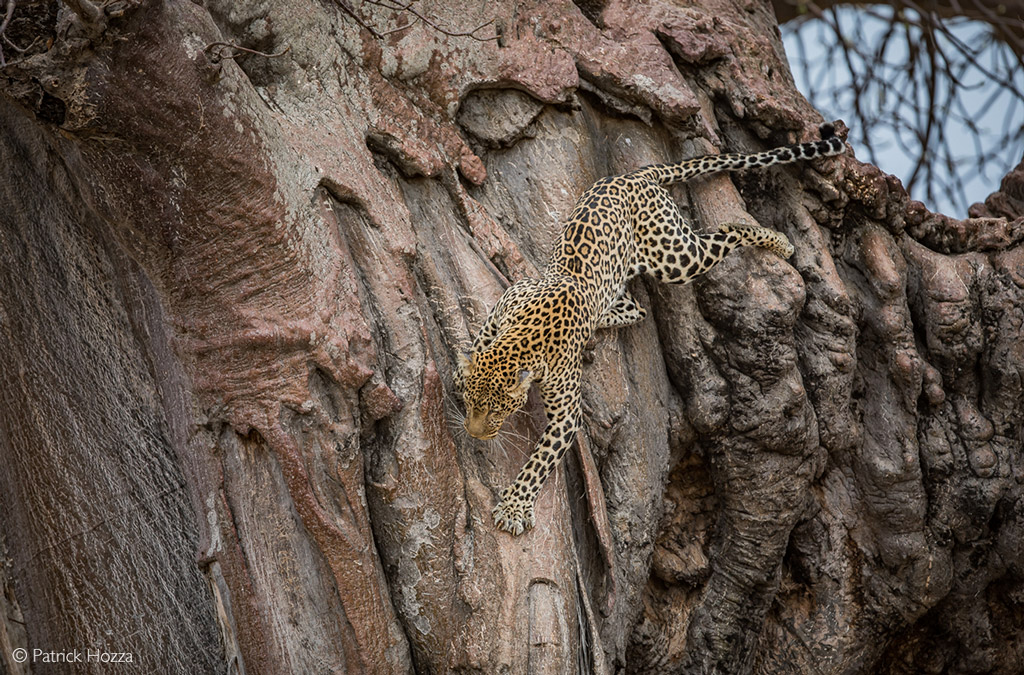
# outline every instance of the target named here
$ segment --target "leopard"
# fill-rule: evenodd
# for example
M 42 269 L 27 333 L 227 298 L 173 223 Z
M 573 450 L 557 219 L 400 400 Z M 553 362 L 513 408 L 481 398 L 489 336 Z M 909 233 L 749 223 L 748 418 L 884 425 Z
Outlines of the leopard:
M 783 233 L 757 225 L 727 222 L 711 233 L 698 233 L 688 223 L 664 186 L 712 173 L 760 168 L 841 154 L 846 148 L 830 123 L 819 127 L 820 140 L 788 145 L 754 153 L 711 154 L 675 163 L 650 165 L 631 172 L 599 179 L 577 199 L 540 277 L 523 278 L 507 288 L 487 316 L 468 353 L 460 353 L 452 375 L 454 388 L 461 393 L 466 412 L 461 425 L 474 439 L 494 439 L 509 416 L 524 406 L 532 385 L 538 385 L 547 426 L 514 481 L 502 491 L 492 513 L 496 527 L 517 536 L 535 526 L 535 500 L 548 477 L 559 464 L 581 428 L 583 353 L 595 330 L 628 326 L 642 321 L 648 314 L 627 288 L 628 281 L 642 274 L 668 284 L 687 284 L 717 265 L 730 251 L 739 246 L 760 247 L 788 259 L 795 249 Z

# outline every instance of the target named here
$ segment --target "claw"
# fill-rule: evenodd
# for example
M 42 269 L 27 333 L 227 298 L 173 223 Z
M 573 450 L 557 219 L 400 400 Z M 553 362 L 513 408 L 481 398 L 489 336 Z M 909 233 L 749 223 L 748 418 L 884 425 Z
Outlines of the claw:
M 492 516 L 497 527 L 510 533 L 514 536 L 518 536 L 534 526 L 535 521 L 534 516 L 533 505 L 511 502 L 504 497 L 492 510 Z M 502 494 L 506 494 L 510 491 L 506 489 Z

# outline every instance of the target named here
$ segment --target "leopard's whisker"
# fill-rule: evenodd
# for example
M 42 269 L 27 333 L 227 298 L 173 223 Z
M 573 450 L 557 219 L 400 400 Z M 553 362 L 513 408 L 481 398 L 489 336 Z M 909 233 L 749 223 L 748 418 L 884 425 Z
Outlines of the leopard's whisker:
M 507 463 L 508 455 L 507 439 L 500 433 L 491 440 L 495 443 L 494 444 L 500 452 L 503 458 Z
M 466 416 L 462 409 L 462 405 L 458 402 L 453 394 L 449 391 L 445 391 L 444 399 L 445 415 L 452 435 L 459 440 L 464 441 L 467 435 L 465 428 L 465 422 Z
M 505 436 L 506 439 L 513 439 L 528 444 L 532 441 L 528 436 L 514 431 L 510 429 L 506 428 L 502 430 L 501 435 Z

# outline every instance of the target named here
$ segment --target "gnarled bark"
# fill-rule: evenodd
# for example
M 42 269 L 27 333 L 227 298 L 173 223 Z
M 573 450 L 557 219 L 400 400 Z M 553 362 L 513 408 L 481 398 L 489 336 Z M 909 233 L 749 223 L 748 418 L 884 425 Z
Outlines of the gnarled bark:
M 755 149 L 810 138 L 820 119 L 792 86 L 769 5 L 631 3 L 416 3 L 417 11 L 454 33 L 494 19 L 496 41 L 454 36 L 420 22 L 377 39 L 337 3 L 137 2 L 93 6 L 83 0 L 56 11 L 29 4 L 7 34 L 41 40 L 1 72 L 0 155 L 11 170 L 0 191 L 0 504 L 4 552 L 2 650 L 9 672 L 60 672 L 60 667 L 15 663 L 12 650 L 107 648 L 163 672 L 919 672 L 1014 672 L 1021 660 L 1021 454 L 1024 401 L 1024 228 L 1019 171 L 965 222 L 929 213 L 889 177 L 849 156 L 733 177 L 713 176 L 676 189 L 681 206 L 702 229 L 739 219 L 783 230 L 797 247 L 790 262 L 758 250 L 740 250 L 691 287 L 638 281 L 631 290 L 653 315 L 637 327 L 599 333 L 586 359 L 585 428 L 577 448 L 539 496 L 537 528 L 516 539 L 494 528 L 489 515 L 498 491 L 519 469 L 544 419 L 536 399 L 514 421 L 503 447 L 476 444 L 451 423 L 453 360 L 509 281 L 536 272 L 578 194 L 598 177 L 705 152 Z M 371 3 L 347 7 L 381 34 L 413 18 Z M 216 41 L 283 56 L 217 56 Z

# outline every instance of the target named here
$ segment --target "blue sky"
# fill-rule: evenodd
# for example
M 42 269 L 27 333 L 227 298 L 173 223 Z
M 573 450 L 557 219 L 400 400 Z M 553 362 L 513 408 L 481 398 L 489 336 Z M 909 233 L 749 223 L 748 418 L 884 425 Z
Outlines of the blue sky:
M 846 65 L 849 54 L 838 48 L 835 30 L 821 21 L 792 22 L 782 28 L 784 42 L 798 88 L 817 106 L 826 119 L 843 119 L 851 128 L 850 140 L 859 159 L 875 163 L 907 184 L 916 160 L 916 143 L 909 129 L 924 127 L 913 123 L 915 112 L 910 100 L 916 97 L 920 108 L 926 99 L 928 68 L 919 68 L 911 77 L 904 66 L 911 47 L 921 50 L 925 40 L 918 29 L 900 26 L 891 36 L 883 50 L 879 48 L 891 23 L 886 17 L 894 9 L 877 5 L 864 8 L 838 7 L 834 15 L 841 36 L 865 58 L 853 55 L 855 65 L 875 68 L 879 79 L 891 86 L 867 88 L 859 103 L 868 116 L 895 122 L 871 124 L 870 141 L 875 150 L 873 159 L 857 127 L 850 71 Z M 946 190 L 939 190 L 929 198 L 923 183 L 916 184 L 910 195 L 932 209 L 956 217 L 966 217 L 966 205 L 983 199 L 998 187 L 1000 178 L 1024 157 L 1024 104 L 1011 87 L 996 82 L 992 75 L 1002 72 L 1019 92 L 1024 91 L 1024 73 L 1006 47 L 988 48 L 971 57 L 962 56 L 987 43 L 988 26 L 978 22 L 959 20 L 948 23 L 951 35 L 938 38 L 941 51 L 956 61 L 958 86 L 951 96 L 939 80 L 935 88 L 938 112 L 932 134 L 945 134 L 951 156 L 931 159 L 932 166 L 943 176 L 958 176 L 963 183 L 967 202 Z M 977 135 L 970 130 L 971 123 L 980 131 Z M 904 128 L 899 134 L 892 129 L 897 125 Z M 1003 136 L 1008 128 L 1012 136 Z

